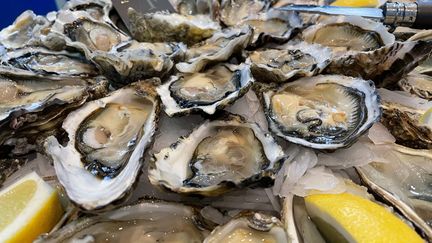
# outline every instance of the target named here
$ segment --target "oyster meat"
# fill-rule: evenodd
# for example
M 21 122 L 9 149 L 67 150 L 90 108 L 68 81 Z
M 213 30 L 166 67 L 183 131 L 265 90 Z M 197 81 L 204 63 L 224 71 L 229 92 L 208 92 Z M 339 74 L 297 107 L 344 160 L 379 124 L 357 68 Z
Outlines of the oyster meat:
M 313 76 L 321 72 L 327 66 L 331 59 L 331 54 L 330 49 L 314 44 L 308 44 L 303 43 L 295 45 L 283 46 L 277 49 L 267 49 L 254 51 L 249 56 L 249 61 L 251 64 L 252 73 L 257 80 L 257 81 L 266 83 L 271 82 L 285 82 L 292 78 L 308 76 Z
M 291 83 L 286 84 L 279 88 L 265 91 L 262 96 L 266 113 L 270 128 L 275 134 L 291 142 L 318 149 L 335 149 L 351 145 L 357 138 L 365 132 L 380 118 L 381 112 L 379 104 L 379 97 L 374 87 L 373 82 L 360 79 L 336 75 L 322 75 L 314 77 L 303 78 Z
M 383 115 L 381 121 L 383 123 L 396 139 L 396 143 L 413 148 L 432 148 L 432 133 L 431 114 L 432 102 L 413 96 L 406 92 L 396 91 L 392 91 L 385 89 L 379 89 L 379 93 L 381 97 L 381 106 L 383 111 Z
M 385 161 L 378 161 L 356 168 L 363 182 L 374 192 L 396 208 L 407 218 L 411 221 L 424 232 L 430 240 L 432 237 L 432 190 L 431 186 L 432 180 L 432 153 L 428 150 L 418 150 L 396 145 L 391 145 L 386 154 Z
M 246 93 L 254 82 L 248 65 L 235 66 L 226 64 L 219 64 L 201 72 L 191 74 L 185 73 L 177 73 L 176 76 L 172 76 L 168 82 L 157 88 L 157 91 L 165 108 L 165 112 L 170 116 L 187 113 L 194 111 L 202 111 L 208 114 L 214 114 L 217 109 L 221 109 L 228 104 L 232 103 Z
M 106 76 L 110 78 L 117 87 L 135 81 L 142 79 L 154 77 L 164 77 L 172 70 L 175 61 L 183 59 L 187 47 L 180 43 L 147 43 L 132 41 L 130 42 L 124 42 L 117 46 L 108 52 L 100 51 L 96 51 L 91 54 L 91 59 Z
M 29 48 L 20 49 L 8 51 L 1 59 L 1 64 L 7 66 L 0 68 L 0 73 L 13 76 L 28 76 L 30 77 L 35 75 L 42 76 L 51 75 L 65 77 L 69 77 L 73 76 L 78 77 L 93 77 L 98 75 L 98 71 L 96 67 L 79 54 L 67 52 L 68 51 L 51 51 L 44 48 L 31 47 Z
M 143 202 L 138 204 L 124 207 L 116 210 L 93 217 L 85 217 L 72 222 L 55 232 L 47 236 L 40 237 L 36 242 L 42 243 L 43 242 L 49 243 L 60 242 L 70 243 L 81 242 L 173 242 L 184 243 L 201 243 L 208 233 L 206 231 L 200 230 L 196 224 L 197 216 L 194 208 L 172 203 L 158 202 Z
M 148 171 L 150 182 L 154 185 L 160 185 L 180 193 L 191 193 L 212 196 L 218 195 L 233 187 L 262 186 L 270 186 L 273 182 L 275 174 L 279 169 L 282 161 L 285 157 L 284 153 L 272 136 L 264 132 L 255 124 L 245 122 L 240 116 L 232 115 L 226 115 L 226 117 L 211 121 L 207 120 L 186 137 L 181 138 L 175 143 L 154 155 Z
M 82 107 L 69 114 L 63 123 L 63 128 L 66 132 L 69 140 L 65 146 L 60 145 L 55 137 L 49 137 L 45 144 L 46 151 L 54 159 L 54 165 L 58 179 L 65 189 L 69 198 L 78 205 L 87 210 L 97 210 L 124 197 L 134 184 L 142 166 L 142 156 L 147 146 L 151 143 L 159 113 L 159 104 L 153 84 L 161 81 L 155 79 L 137 82 L 113 92 L 107 97 L 87 103 Z
M 221 29 L 220 25 L 212 20 L 208 15 L 192 15 L 186 16 L 174 13 L 159 12 L 155 13 L 141 14 L 133 9 L 129 9 L 128 14 L 130 21 L 130 30 L 133 37 L 137 40 L 143 42 L 183 42 L 189 45 L 192 45 L 208 38 Z
M 240 54 L 243 50 L 250 42 L 253 32 L 250 27 L 246 27 L 239 29 L 225 29 L 220 32 L 216 33 L 209 39 L 203 42 L 197 44 L 188 49 L 186 53 L 186 60 L 175 65 L 178 71 L 185 73 L 195 73 L 200 71 L 210 64 L 226 61 L 235 54 Z
M 224 242 L 228 243 L 245 242 L 257 243 L 262 242 L 267 242 L 282 243 L 289 242 L 288 237 L 282 224 L 278 218 L 268 215 L 260 213 L 251 213 L 239 217 L 230 221 L 224 225 L 217 227 L 204 241 L 204 243 L 215 243 Z
M 111 20 L 109 16 L 109 14 L 112 8 L 112 4 L 111 1 L 103 0 L 71 0 L 66 2 L 62 9 L 62 10 L 79 11 L 84 11 L 88 13 L 93 19 L 100 21 L 111 22 Z
M 220 5 L 219 0 L 170 0 L 171 4 L 177 11 L 179 13 L 183 15 L 211 14 L 212 18 L 212 19 L 216 19 L 218 17 Z

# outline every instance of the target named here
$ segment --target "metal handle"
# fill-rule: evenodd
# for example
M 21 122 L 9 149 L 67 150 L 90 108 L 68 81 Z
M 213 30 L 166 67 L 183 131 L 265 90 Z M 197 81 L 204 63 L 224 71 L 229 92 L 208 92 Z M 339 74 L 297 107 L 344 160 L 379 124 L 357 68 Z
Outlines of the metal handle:
M 432 29 L 432 1 L 428 0 L 429 1 L 422 0 L 424 1 L 417 1 L 417 15 L 415 21 L 411 27 L 413 28 L 420 29 Z
M 386 24 L 392 26 L 411 26 L 415 23 L 417 15 L 418 10 L 418 6 L 417 3 L 406 3 L 393 2 L 389 3 L 386 3 L 383 7 L 384 20 L 384 24 Z

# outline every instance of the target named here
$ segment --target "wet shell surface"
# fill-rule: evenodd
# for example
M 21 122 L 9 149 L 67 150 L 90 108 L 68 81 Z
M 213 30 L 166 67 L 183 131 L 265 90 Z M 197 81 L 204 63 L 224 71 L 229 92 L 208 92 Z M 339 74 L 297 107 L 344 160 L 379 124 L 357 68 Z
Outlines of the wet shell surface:
M 270 129 L 277 135 L 291 142 L 317 149 L 334 149 L 349 146 L 361 135 L 365 132 L 380 118 L 381 112 L 379 105 L 379 97 L 372 82 L 344 76 L 334 75 L 322 75 L 314 77 L 301 79 L 284 85 L 279 88 L 263 92 L 263 100 Z

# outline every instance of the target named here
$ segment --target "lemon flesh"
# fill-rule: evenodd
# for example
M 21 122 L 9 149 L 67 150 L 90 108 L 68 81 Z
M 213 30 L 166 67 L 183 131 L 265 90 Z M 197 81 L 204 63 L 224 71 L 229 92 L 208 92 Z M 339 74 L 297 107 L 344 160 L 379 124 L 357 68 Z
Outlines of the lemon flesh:
M 63 213 L 57 192 L 50 186 L 40 178 L 35 172 L 29 174 L 0 192 L 0 242 L 12 243 L 13 242 L 31 242 L 43 233 L 49 232 L 60 219 Z
M 356 7 L 375 7 L 379 5 L 379 1 L 377 0 L 336 0 L 330 5 L 337 6 Z
M 424 242 L 420 236 L 411 228 L 400 219 L 384 207 L 367 199 L 354 195 L 346 193 L 340 194 L 322 194 L 312 195 L 305 197 L 306 208 L 313 221 L 328 242 L 385 242 L 400 243 L 409 242 L 413 243 L 420 242 Z

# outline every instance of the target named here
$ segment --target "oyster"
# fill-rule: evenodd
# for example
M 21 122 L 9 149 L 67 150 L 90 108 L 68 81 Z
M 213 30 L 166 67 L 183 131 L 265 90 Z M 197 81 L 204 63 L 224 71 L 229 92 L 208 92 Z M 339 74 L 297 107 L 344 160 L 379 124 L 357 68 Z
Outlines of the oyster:
M 142 157 L 146 148 L 151 142 L 155 130 L 159 112 L 159 103 L 152 83 L 161 82 L 157 79 L 138 82 L 113 92 L 107 97 L 87 103 L 79 109 L 69 114 L 63 123 L 63 127 L 69 139 L 66 146 L 61 146 L 55 137 L 49 137 L 45 144 L 46 151 L 53 159 L 58 179 L 65 189 L 68 196 L 71 200 L 86 210 L 94 210 L 99 209 L 125 196 L 134 184 L 142 166 Z
M 254 31 L 254 35 L 251 44 L 253 47 L 270 42 L 284 43 L 290 39 L 295 29 L 302 27 L 302 22 L 297 13 L 284 11 L 280 11 L 273 9 L 268 9 L 271 1 L 264 0 L 223 0 L 221 6 L 221 21 L 228 26 L 235 27 L 243 26 L 247 25 L 251 26 Z
M 40 36 L 43 31 L 50 25 L 49 21 L 45 17 L 36 15 L 31 11 L 29 10 L 24 12 L 19 16 L 17 18 L 12 25 L 0 31 L 0 43 L 4 46 L 9 49 L 22 48 L 27 46 L 36 45 L 40 44 Z
M 306 42 L 311 43 L 320 44 L 331 48 L 335 55 L 349 55 L 356 52 L 362 52 L 375 50 L 395 42 L 395 37 L 387 31 L 384 25 L 380 23 L 362 18 L 360 17 L 351 16 L 347 17 L 328 18 L 323 21 L 304 30 L 302 33 L 303 38 Z
M 387 161 L 378 161 L 356 168 L 363 182 L 374 192 L 395 207 L 407 218 L 425 233 L 430 240 L 432 237 L 432 190 L 431 186 L 432 178 L 432 153 L 428 150 L 421 150 L 411 149 L 393 144 L 386 155 Z
M 218 17 L 220 5 L 219 0 L 170 0 L 171 3 L 177 11 L 179 13 L 183 15 L 209 14 L 212 16 L 212 19 L 216 19 Z
M 59 13 L 51 29 L 51 32 L 64 38 L 67 46 L 75 48 L 85 53 L 88 58 L 91 53 L 97 50 L 102 51 L 108 51 L 122 42 L 130 40 L 130 38 L 120 30 L 116 28 L 110 23 L 96 20 L 88 13 L 84 11 L 77 11 L 73 12 L 69 10 L 61 10 Z
M 83 77 L 93 77 L 98 75 L 98 71 L 94 65 L 88 62 L 85 58 L 78 54 L 74 54 L 66 51 L 57 52 L 38 47 L 31 47 L 28 48 L 13 50 L 7 52 L 1 59 L 1 64 L 8 66 L 1 68 L 0 73 L 6 75 L 31 76 L 35 75 L 42 76 L 50 75 L 66 77 L 76 76 Z
M 396 143 L 413 148 L 432 148 L 432 127 L 430 119 L 432 104 L 430 101 L 413 96 L 406 92 L 392 91 L 385 89 L 379 89 L 379 93 L 381 97 L 381 106 L 383 111 L 383 115 L 381 121 L 389 130 L 396 139 Z
M 204 243 L 235 242 L 251 242 L 255 243 L 262 242 L 268 242 L 283 243 L 288 242 L 288 237 L 282 224 L 278 218 L 260 213 L 251 213 L 229 221 L 227 224 L 217 227 L 204 241 Z
M 197 217 L 196 212 L 193 208 L 173 203 L 155 202 L 143 202 L 136 205 L 128 206 L 106 213 L 92 217 L 85 217 L 72 222 L 55 232 L 49 235 L 40 237 L 36 242 L 63 242 L 67 243 L 78 242 L 99 242 L 103 241 L 114 242 L 168 242 L 201 243 L 208 233 L 199 229 L 196 224 Z
M 254 76 L 259 82 L 285 82 L 292 78 L 296 77 L 313 76 L 322 71 L 327 66 L 331 59 L 331 54 L 330 50 L 319 45 L 302 43 L 291 46 L 284 46 L 279 49 L 265 49 L 252 52 L 249 56 L 249 61 L 251 64 L 251 69 Z
M 186 53 L 186 61 L 175 64 L 178 71 L 185 73 L 195 73 L 200 71 L 210 64 L 226 61 L 232 56 L 241 52 L 250 42 L 253 33 L 252 29 L 248 27 L 245 27 L 241 29 L 225 29 L 220 32 L 214 34 L 213 37 L 195 45 L 188 49 Z
M 263 93 L 263 101 L 270 128 L 275 134 L 291 142 L 318 149 L 335 149 L 351 145 L 357 138 L 365 132 L 380 118 L 381 112 L 379 105 L 379 97 L 374 87 L 373 82 L 360 79 L 336 75 L 323 75 L 309 78 L 303 78 L 291 83 L 288 83 L 277 89 L 271 89 Z
M 285 156 L 281 148 L 270 135 L 264 132 L 255 124 L 245 122 L 240 116 L 228 115 L 220 119 L 205 122 L 197 128 L 188 136 L 180 139 L 169 147 L 163 149 L 153 157 L 148 173 L 150 181 L 154 185 L 161 185 L 175 192 L 201 194 L 208 196 L 218 195 L 233 187 L 262 186 L 268 186 L 272 184 L 275 174 L 279 169 Z
M 172 43 L 142 43 L 134 41 L 129 42 L 124 42 L 114 48 L 110 52 L 96 51 L 91 54 L 91 59 L 107 77 L 114 82 L 116 86 L 122 85 L 142 79 L 154 77 L 165 77 L 171 70 L 174 66 L 174 62 L 184 57 L 186 47 L 182 44 Z
M 109 14 L 112 8 L 112 4 L 111 1 L 105 0 L 71 0 L 66 2 L 62 8 L 62 10 L 79 11 L 84 11 L 88 13 L 93 19 L 100 21 L 104 21 L 110 23 L 111 21 Z
M 130 21 L 130 30 L 133 37 L 137 40 L 143 42 L 183 42 L 189 45 L 195 44 L 212 36 L 213 34 L 221 29 L 220 25 L 212 20 L 208 15 L 194 15 L 184 16 L 179 14 L 162 12 L 145 14 L 141 14 L 133 9 L 129 9 L 128 14 Z
M 432 100 L 432 76 L 412 72 L 398 82 L 399 87 L 403 90 L 410 93 L 415 95 L 423 99 Z
M 223 64 L 219 64 L 208 69 L 202 72 L 190 74 L 184 73 L 177 73 L 176 76 L 172 76 L 169 81 L 158 88 L 157 91 L 165 108 L 165 112 L 170 116 L 187 113 L 194 111 L 202 111 L 208 114 L 214 114 L 217 109 L 221 109 L 225 106 L 235 101 L 248 91 L 254 81 L 250 72 L 249 66 L 245 65 L 235 66 Z

